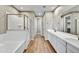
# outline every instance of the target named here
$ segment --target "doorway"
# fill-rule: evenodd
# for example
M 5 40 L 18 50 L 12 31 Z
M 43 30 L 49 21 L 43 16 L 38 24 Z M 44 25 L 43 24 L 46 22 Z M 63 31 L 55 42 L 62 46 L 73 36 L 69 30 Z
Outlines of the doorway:
M 42 36 L 42 17 L 37 17 L 37 34 L 41 34 Z

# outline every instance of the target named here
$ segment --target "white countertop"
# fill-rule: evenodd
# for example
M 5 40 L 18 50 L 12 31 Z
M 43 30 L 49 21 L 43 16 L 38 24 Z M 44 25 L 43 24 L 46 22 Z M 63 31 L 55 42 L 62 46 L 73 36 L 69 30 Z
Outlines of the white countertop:
M 7 31 L 7 33 L 5 34 L 1 34 L 0 37 L 0 53 L 7 53 L 16 52 L 14 51 L 18 50 L 19 47 L 26 42 L 27 38 L 26 40 L 27 34 L 25 31 Z
M 24 42 L 25 41 L 19 41 L 15 42 L 17 41 L 13 42 L 12 41 L 10 42 L 0 42 L 0 53 L 11 53 L 16 51 Z
M 76 47 L 77 48 L 79 48 L 79 41 L 77 35 L 69 34 L 70 33 L 60 32 L 58 31 L 54 32 L 54 30 L 50 29 L 46 30 L 49 32 L 50 32 L 50 33 L 55 35 L 68 43 Z

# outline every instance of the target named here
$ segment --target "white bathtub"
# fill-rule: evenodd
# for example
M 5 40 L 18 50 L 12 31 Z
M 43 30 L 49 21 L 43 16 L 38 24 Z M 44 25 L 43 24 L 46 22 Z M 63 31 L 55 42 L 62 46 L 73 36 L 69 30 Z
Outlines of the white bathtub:
M 0 53 L 14 53 L 15 52 L 17 53 L 20 52 L 18 53 L 22 52 L 23 52 L 23 51 L 26 47 L 28 44 L 27 44 L 29 40 L 29 33 L 25 31 L 7 31 L 7 33 L 5 34 L 1 34 L 0 37 Z

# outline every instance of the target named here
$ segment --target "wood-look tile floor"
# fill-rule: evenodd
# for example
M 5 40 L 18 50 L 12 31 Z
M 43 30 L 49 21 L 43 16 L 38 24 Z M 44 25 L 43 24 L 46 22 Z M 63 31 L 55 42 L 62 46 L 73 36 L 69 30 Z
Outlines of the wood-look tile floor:
M 27 49 L 25 49 L 24 53 L 55 53 L 55 52 L 54 48 L 53 48 L 48 40 L 45 40 L 45 37 L 40 35 L 41 34 L 37 34 L 33 39 L 34 40 L 31 40 L 29 44 Z

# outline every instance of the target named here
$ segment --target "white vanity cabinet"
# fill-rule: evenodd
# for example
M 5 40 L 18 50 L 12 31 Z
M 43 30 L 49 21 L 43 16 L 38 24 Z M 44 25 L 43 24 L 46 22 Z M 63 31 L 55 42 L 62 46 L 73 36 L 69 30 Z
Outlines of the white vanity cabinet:
M 61 39 L 62 38 L 56 37 L 56 51 L 59 53 L 66 53 L 66 42 Z
M 48 39 L 53 47 L 54 47 L 55 50 L 57 50 L 56 47 L 56 36 L 49 32 L 46 32 L 47 34 Z
M 60 38 L 53 34 L 48 32 L 48 39 L 58 54 L 59 53 L 65 53 L 66 51 L 66 42 L 64 41 Z
M 52 30 L 48 30 L 47 35 L 48 39 L 58 54 L 59 53 L 79 53 L 79 40 L 75 40 L 78 38 L 74 35 L 70 35 L 74 38 L 73 39 L 68 36 L 71 34 L 67 34 L 62 32 L 57 31 L 55 32 Z
M 53 46 L 55 50 L 57 50 L 56 47 L 56 36 L 55 36 L 52 34 L 50 34 L 50 40 L 49 40 L 52 45 Z
M 79 48 L 76 47 L 68 43 L 67 44 L 67 53 L 79 53 Z

